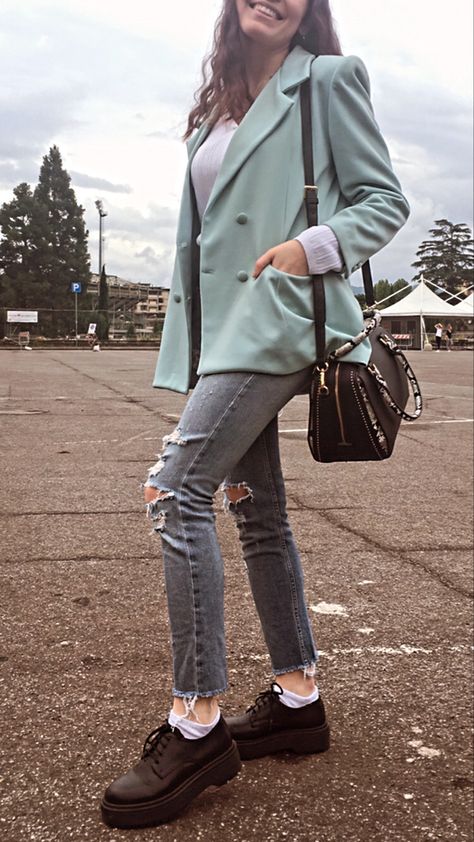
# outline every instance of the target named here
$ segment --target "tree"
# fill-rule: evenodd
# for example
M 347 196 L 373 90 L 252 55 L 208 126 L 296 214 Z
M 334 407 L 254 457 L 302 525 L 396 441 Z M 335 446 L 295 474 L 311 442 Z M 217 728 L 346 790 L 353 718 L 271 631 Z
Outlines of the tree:
M 394 293 L 400 291 L 398 295 L 395 295 L 383 304 L 380 309 L 389 306 L 404 297 L 411 290 L 411 286 L 403 279 L 398 279 L 395 283 L 391 284 L 387 279 L 382 279 L 374 285 L 374 293 L 375 301 L 381 301 Z M 367 309 L 365 293 L 362 293 L 355 296 L 363 310 Z
M 133 321 L 130 321 L 127 326 L 126 334 L 127 338 L 134 338 L 136 335 L 135 327 Z
M 36 265 L 38 254 L 38 243 L 47 230 L 47 219 L 34 197 L 30 187 L 27 183 L 21 183 L 15 188 L 13 200 L 3 204 L 0 210 L 0 226 L 2 233 L 0 244 L 0 295 L 2 305 L 18 308 L 27 308 L 35 303 L 38 294 L 44 294 L 45 284 L 38 276 Z
M 39 245 L 47 230 L 47 218 L 42 208 L 35 199 L 28 183 L 21 183 L 14 190 L 13 200 L 4 203 L 0 209 L 0 227 L 1 231 L 0 250 L 0 307 L 18 309 L 32 309 L 40 303 L 45 294 L 47 286 L 37 270 L 36 266 L 40 251 Z M 0 326 L 1 335 L 4 335 L 4 322 Z
M 462 223 L 454 224 L 445 219 L 435 220 L 435 227 L 430 229 L 431 239 L 422 242 L 417 252 L 417 260 L 411 265 L 419 271 L 412 280 L 419 280 L 423 274 L 425 279 L 451 292 L 455 292 L 467 284 L 472 284 L 472 278 L 474 267 L 474 244 L 471 231 L 467 225 Z
M 90 298 L 85 291 L 90 277 L 90 265 L 87 244 L 87 234 L 83 220 L 84 210 L 77 202 L 74 191 L 70 185 L 70 177 L 63 167 L 59 149 L 54 145 L 43 159 L 38 184 L 33 194 L 28 184 L 22 183 L 15 188 L 12 201 L 4 204 L 0 210 L 0 306 L 49 310 L 52 314 L 40 313 L 40 325 L 43 332 L 55 335 L 59 328 L 70 331 L 74 306 L 70 285 L 72 281 L 81 281 L 83 290 L 78 299 L 79 309 L 90 309 Z
M 55 311 L 71 308 L 70 286 L 72 282 L 82 282 L 84 292 L 79 296 L 78 305 L 87 306 L 85 292 L 90 276 L 90 262 L 87 243 L 88 232 L 85 227 L 84 218 L 84 208 L 78 205 L 74 191 L 70 185 L 71 179 L 63 166 L 58 146 L 52 146 L 48 154 L 44 156 L 34 197 L 47 214 L 48 224 L 47 249 L 42 251 L 44 256 L 41 262 L 40 271 L 48 286 L 47 300 L 44 304 L 53 311 L 52 328 L 66 325 L 66 319 L 60 315 L 55 316 Z
M 109 329 L 108 310 L 109 297 L 108 294 L 108 286 L 105 265 L 102 267 L 99 284 L 98 309 L 97 333 L 99 340 L 108 340 Z
M 374 296 L 376 302 L 381 301 L 391 294 L 392 289 L 390 282 L 386 279 L 380 279 L 374 286 Z M 387 302 L 388 304 L 392 302 Z
M 399 294 L 395 295 L 387 302 L 387 306 L 395 303 L 401 300 L 410 292 L 412 288 L 410 284 L 402 278 L 401 278 L 394 282 L 391 286 L 391 292 L 394 293 L 400 290 Z

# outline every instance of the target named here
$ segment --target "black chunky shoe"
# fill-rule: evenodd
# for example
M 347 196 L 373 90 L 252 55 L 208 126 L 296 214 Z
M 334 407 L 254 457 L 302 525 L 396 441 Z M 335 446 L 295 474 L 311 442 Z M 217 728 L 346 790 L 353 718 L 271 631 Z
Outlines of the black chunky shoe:
M 221 786 L 238 774 L 241 768 L 239 753 L 222 716 L 218 723 L 207 736 L 196 740 L 186 739 L 177 728 L 172 728 L 167 722 L 150 734 L 145 742 L 141 759 L 135 766 L 108 787 L 101 804 L 102 818 L 107 825 L 119 828 L 138 828 L 167 822 L 180 814 L 197 795 L 211 785 Z
M 330 743 L 330 733 L 322 700 L 318 700 L 300 708 L 292 709 L 280 702 L 278 697 L 282 692 L 280 685 L 275 682 L 270 689 L 259 694 L 254 704 L 247 708 L 246 714 L 225 718 L 230 732 L 238 747 L 241 759 L 247 760 L 256 758 L 281 751 L 289 751 L 299 754 L 308 754 L 326 751 Z

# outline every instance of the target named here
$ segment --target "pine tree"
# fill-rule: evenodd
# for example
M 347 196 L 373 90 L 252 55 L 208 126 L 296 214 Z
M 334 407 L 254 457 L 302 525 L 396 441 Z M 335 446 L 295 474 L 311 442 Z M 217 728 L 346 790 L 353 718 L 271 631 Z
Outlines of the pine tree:
M 412 280 L 419 280 L 423 274 L 425 279 L 454 293 L 464 286 L 472 284 L 472 279 L 474 267 L 474 255 L 472 233 L 468 226 L 462 223 L 454 224 L 445 219 L 435 220 L 435 227 L 430 229 L 431 239 L 422 242 L 417 252 L 417 260 L 411 265 L 419 271 Z
M 12 202 L 4 202 L 0 210 L 0 226 L 2 233 L 0 244 L 0 294 L 4 307 L 26 308 L 34 306 L 45 292 L 45 283 L 38 270 L 38 244 L 47 229 L 47 221 L 41 207 L 35 199 L 29 185 L 24 182 L 14 189 Z
M 35 199 L 28 183 L 21 183 L 14 190 L 13 200 L 4 203 L 0 209 L 0 307 L 16 309 L 34 309 L 39 307 L 47 291 L 47 285 L 39 268 L 41 253 L 40 245 L 47 231 L 47 218 L 42 208 Z M 3 315 L 0 321 L 0 336 L 5 334 L 6 311 L 2 310 Z
M 47 214 L 48 222 L 47 251 L 43 250 L 43 256 L 41 268 L 42 275 L 48 286 L 47 301 L 45 305 L 54 311 L 72 308 L 71 282 L 80 282 L 84 286 L 78 302 L 79 307 L 88 303 L 85 299 L 85 292 L 90 276 L 90 261 L 87 242 L 88 232 L 85 227 L 84 218 L 84 208 L 77 203 L 74 191 L 70 185 L 71 179 L 63 166 L 58 146 L 52 146 L 48 154 L 44 156 L 34 197 Z M 53 332 L 60 327 L 65 328 L 71 320 L 53 312 Z

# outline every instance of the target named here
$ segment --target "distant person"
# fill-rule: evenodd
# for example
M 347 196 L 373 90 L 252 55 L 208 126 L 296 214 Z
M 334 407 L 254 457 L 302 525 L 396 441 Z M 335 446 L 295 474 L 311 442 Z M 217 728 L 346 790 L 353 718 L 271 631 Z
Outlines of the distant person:
M 438 353 L 441 349 L 441 345 L 443 332 L 443 324 L 439 323 L 438 322 L 435 326 L 435 339 L 437 347 L 436 350 Z
M 445 330 L 446 341 L 446 345 L 447 351 L 451 351 L 451 350 L 453 346 L 453 328 L 452 326 L 449 322 Z
M 87 338 L 90 348 L 90 350 L 94 351 L 94 348 L 98 340 L 97 334 L 95 332 L 93 333 L 89 334 L 88 333 Z
M 327 335 L 333 349 L 364 328 L 361 310 L 351 290 L 349 275 L 392 239 L 410 213 L 371 108 L 367 71 L 358 57 L 342 57 L 327 0 L 270 0 L 265 3 L 223 0 L 208 73 L 188 119 L 189 157 L 177 234 L 178 250 L 154 386 L 184 393 L 195 386 L 176 430 L 164 439 L 163 453 L 149 472 L 145 493 L 149 513 L 162 545 L 174 667 L 173 704 L 167 720 L 148 736 L 139 763 L 109 786 L 102 802 L 102 818 L 112 826 L 131 828 L 166 822 L 178 814 L 206 787 L 225 783 L 240 771 L 241 761 L 285 750 L 307 755 L 329 748 L 329 728 L 315 678 L 317 655 L 305 599 L 301 562 L 288 520 L 278 441 L 277 413 L 297 394 L 308 388 L 315 360 L 311 272 L 325 274 Z M 223 720 L 217 699 L 228 687 L 224 630 L 224 574 L 213 509 L 213 495 L 223 482 L 227 508 L 236 519 L 251 586 L 275 680 L 242 715 Z M 300 107 L 301 84 L 310 79 L 321 224 L 308 229 L 305 210 Z M 344 358 L 365 363 L 370 357 L 368 341 Z M 235 681 L 243 699 L 248 696 L 248 666 Z M 146 671 L 151 686 L 159 692 L 160 664 Z M 262 789 L 271 786 L 262 776 Z

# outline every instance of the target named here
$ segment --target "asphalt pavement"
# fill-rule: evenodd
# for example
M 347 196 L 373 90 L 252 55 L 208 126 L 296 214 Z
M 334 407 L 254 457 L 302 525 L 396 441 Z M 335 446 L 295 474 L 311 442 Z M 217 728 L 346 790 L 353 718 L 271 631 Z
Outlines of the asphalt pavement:
M 301 842 L 459 842 L 472 839 L 472 496 L 472 353 L 410 353 L 427 405 L 420 421 L 402 425 L 394 457 L 384 462 L 321 466 L 312 461 L 305 439 L 307 399 L 299 395 L 283 410 L 280 420 L 282 453 L 291 520 L 303 560 L 307 599 L 320 651 L 319 681 L 332 725 L 332 748 L 325 755 L 298 757 L 286 754 L 245 763 L 241 774 L 224 788 L 204 793 L 173 824 L 141 831 L 116 831 L 101 825 L 98 807 L 104 787 L 138 758 L 144 738 L 168 714 L 171 683 L 168 624 L 159 543 L 145 518 L 140 486 L 161 447 L 161 438 L 175 427 L 186 398 L 150 388 L 156 353 L 145 351 L 0 351 L 0 558 L 1 598 L 0 689 L 1 757 L 0 838 L 6 842 L 161 840 L 168 842 L 250 842 L 254 840 Z M 216 499 L 217 525 L 225 563 L 228 658 L 231 686 L 222 703 L 224 714 L 240 711 L 270 682 L 271 673 L 233 523 Z

